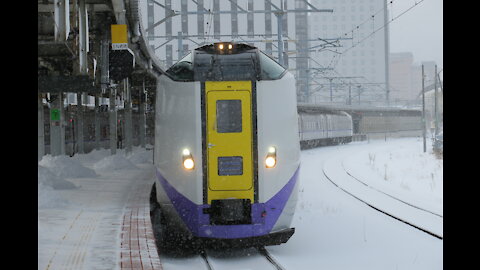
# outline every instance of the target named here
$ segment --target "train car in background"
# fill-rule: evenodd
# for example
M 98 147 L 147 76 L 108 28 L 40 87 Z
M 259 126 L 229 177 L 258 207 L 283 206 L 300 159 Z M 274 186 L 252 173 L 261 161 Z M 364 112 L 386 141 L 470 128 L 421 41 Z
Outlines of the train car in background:
M 348 114 L 342 111 L 324 110 L 320 111 L 306 110 L 299 108 L 299 134 L 301 146 L 301 149 L 306 149 L 321 146 L 341 144 L 351 142 L 353 135 L 353 126 L 352 117 Z

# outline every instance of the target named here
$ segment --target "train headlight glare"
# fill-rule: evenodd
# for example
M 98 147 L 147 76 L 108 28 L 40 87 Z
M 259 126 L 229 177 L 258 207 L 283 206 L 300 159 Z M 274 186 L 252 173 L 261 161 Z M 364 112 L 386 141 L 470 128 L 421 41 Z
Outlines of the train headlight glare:
M 219 44 L 218 48 L 221 50 L 223 50 L 224 46 L 223 44 Z
M 194 168 L 194 162 L 192 158 L 187 158 L 183 161 L 183 165 L 185 169 L 190 170 Z
M 190 170 L 194 168 L 194 162 L 193 158 L 189 149 L 184 149 L 182 152 L 183 164 L 184 168 L 188 170 Z
M 272 156 L 268 156 L 265 161 L 267 169 L 268 168 L 273 168 L 275 166 L 276 162 L 275 158 Z
M 265 164 L 267 168 L 271 168 L 275 167 L 276 163 L 276 148 L 272 146 L 268 148 L 268 151 L 267 156 L 265 160 Z

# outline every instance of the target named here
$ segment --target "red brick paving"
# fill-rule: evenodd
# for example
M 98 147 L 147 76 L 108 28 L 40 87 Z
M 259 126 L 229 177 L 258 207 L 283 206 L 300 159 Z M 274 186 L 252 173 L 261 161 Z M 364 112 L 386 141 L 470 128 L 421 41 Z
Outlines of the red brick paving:
M 121 237 L 121 259 L 120 263 L 121 269 L 138 269 L 159 270 L 163 269 L 158 255 L 150 219 L 149 206 L 149 200 L 150 190 L 153 183 L 143 181 L 133 188 L 128 198 L 128 202 L 124 212 Z

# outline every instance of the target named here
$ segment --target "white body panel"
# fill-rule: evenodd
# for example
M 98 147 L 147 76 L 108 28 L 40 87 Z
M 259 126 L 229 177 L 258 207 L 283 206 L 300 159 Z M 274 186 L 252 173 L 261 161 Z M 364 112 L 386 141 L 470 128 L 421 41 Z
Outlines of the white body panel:
M 295 172 L 299 165 L 300 150 L 298 132 L 298 122 L 295 84 L 295 80 L 292 74 L 286 73 L 280 80 L 262 81 L 257 81 L 257 116 L 258 138 L 258 160 L 259 166 L 258 170 L 259 186 L 259 202 L 266 202 L 285 186 Z M 277 151 L 277 163 L 275 167 L 269 169 L 265 167 L 265 160 L 269 146 L 274 146 Z M 292 192 L 296 193 L 296 189 Z
M 180 193 L 196 204 L 203 204 L 202 169 L 202 134 L 200 102 L 201 99 L 200 82 L 182 82 L 174 81 L 166 76 L 161 76 L 157 87 L 155 125 L 155 152 L 154 163 L 164 178 Z M 185 170 L 182 165 L 182 150 L 188 148 L 192 154 L 196 166 L 190 171 Z M 158 199 L 160 203 L 170 203 L 160 190 Z M 162 187 L 158 182 L 156 187 Z

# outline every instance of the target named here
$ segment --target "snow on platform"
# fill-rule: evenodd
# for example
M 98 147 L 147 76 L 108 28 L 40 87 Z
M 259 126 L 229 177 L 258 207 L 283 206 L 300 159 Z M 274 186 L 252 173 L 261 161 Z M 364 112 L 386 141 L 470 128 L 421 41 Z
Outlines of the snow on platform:
M 40 163 L 47 167 L 39 166 L 38 247 L 38 269 L 162 269 L 156 248 L 149 216 L 149 193 L 154 180 L 154 171 L 151 164 L 151 159 L 138 158 L 139 155 L 151 156 L 152 152 L 138 153 L 125 158 L 122 150 L 112 158 L 107 151 L 95 152 L 85 155 L 78 155 L 66 162 L 58 162 L 47 156 Z M 68 182 L 74 184 L 68 189 L 58 189 L 53 183 Z M 130 159 L 144 162 L 150 160 L 150 164 L 131 164 Z M 115 166 L 114 162 L 120 162 L 124 167 Z M 77 177 L 64 178 L 68 173 Z M 96 174 L 90 174 L 97 167 Z M 45 181 L 53 177 L 55 181 Z M 69 168 L 61 166 L 68 163 Z M 56 166 L 48 166 L 55 162 Z M 67 157 L 55 158 L 61 160 Z

